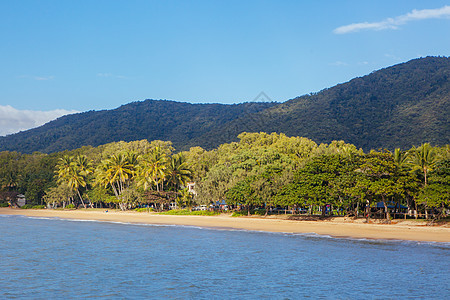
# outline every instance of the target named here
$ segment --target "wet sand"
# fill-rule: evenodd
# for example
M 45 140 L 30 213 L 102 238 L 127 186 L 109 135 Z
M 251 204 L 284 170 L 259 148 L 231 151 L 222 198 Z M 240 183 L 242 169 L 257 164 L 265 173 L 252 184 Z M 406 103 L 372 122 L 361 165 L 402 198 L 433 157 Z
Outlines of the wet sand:
M 140 213 L 132 211 L 127 212 L 98 210 L 28 210 L 5 208 L 0 208 L 0 214 L 15 215 L 21 215 L 33 217 L 43 217 L 117 222 L 168 225 L 180 225 L 210 228 L 236 229 L 247 230 L 273 232 L 298 233 L 313 233 L 337 237 L 376 239 L 387 239 L 434 242 L 450 242 L 450 228 L 446 226 L 427 226 L 423 223 L 411 221 L 401 222 L 397 224 L 370 224 L 337 218 L 330 221 L 300 221 L 286 220 L 282 217 L 232 217 L 228 215 L 212 216 L 182 216 L 160 215 L 152 213 Z

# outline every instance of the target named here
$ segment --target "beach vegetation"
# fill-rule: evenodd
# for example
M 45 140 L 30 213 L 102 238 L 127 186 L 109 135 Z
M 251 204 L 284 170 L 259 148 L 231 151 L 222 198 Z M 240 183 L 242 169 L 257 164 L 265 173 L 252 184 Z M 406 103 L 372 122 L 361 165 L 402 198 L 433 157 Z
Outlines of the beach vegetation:
M 188 209 L 173 209 L 175 210 L 170 210 L 162 212 L 159 212 L 159 214 L 166 215 L 188 215 L 207 216 L 213 216 L 221 214 L 220 212 L 216 211 L 205 210 L 203 211 L 192 211 Z
M 238 135 L 238 141 L 224 144 L 209 151 L 196 146 L 187 151 L 177 152 L 169 141 L 140 141 L 112 143 L 96 147 L 87 147 L 51 154 L 23 154 L 16 152 L 0 152 L 0 202 L 16 205 L 17 196 L 22 193 L 30 206 L 45 205 L 50 208 L 91 207 L 127 210 L 134 209 L 163 212 L 169 210 L 174 214 L 192 210 L 194 206 L 208 207 L 212 210 L 223 211 L 235 211 L 234 215 L 246 215 L 293 214 L 329 216 L 336 215 L 370 218 L 383 218 L 387 221 L 393 218 L 444 218 L 449 214 L 450 204 L 449 188 L 450 184 L 450 146 L 438 147 L 426 143 L 410 149 L 374 150 L 367 152 L 343 141 L 334 141 L 328 144 L 318 144 L 304 137 L 290 137 L 284 134 L 244 132 Z
M 22 209 L 32 209 L 33 207 L 33 205 L 31 204 L 26 204 L 22 206 L 19 207 Z
M 154 210 L 153 208 L 147 207 L 138 207 L 140 208 L 136 208 L 135 211 L 138 212 L 153 212 Z

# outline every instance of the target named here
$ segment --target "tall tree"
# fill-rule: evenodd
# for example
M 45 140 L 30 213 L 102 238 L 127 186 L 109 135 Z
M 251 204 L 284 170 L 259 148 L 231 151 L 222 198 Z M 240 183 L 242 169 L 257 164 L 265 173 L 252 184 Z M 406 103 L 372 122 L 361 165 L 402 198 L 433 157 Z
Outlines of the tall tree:
M 427 181 L 428 173 L 433 170 L 434 165 L 437 161 L 437 157 L 436 153 L 433 148 L 429 143 L 425 143 L 417 148 L 413 147 L 410 151 L 410 162 L 413 168 L 420 170 L 423 174 L 424 178 L 424 185 L 426 186 L 428 182 Z
M 79 156 L 75 158 L 72 156 L 64 155 L 59 161 L 56 167 L 56 171 L 59 183 L 65 183 L 71 189 L 76 192 L 80 199 L 85 209 L 86 205 L 80 192 L 80 187 L 86 187 L 87 183 L 86 178 L 90 169 L 89 164 L 84 156 L 81 157 Z M 81 165 L 77 164 L 80 163 Z
M 180 187 L 185 186 L 188 181 L 192 179 L 192 172 L 187 163 L 183 154 L 179 153 L 180 154 L 173 155 L 170 160 L 167 166 L 166 171 L 166 178 L 168 185 L 172 187 L 174 190 L 178 190 Z
M 164 190 L 164 180 L 166 175 L 167 161 L 167 156 L 163 151 L 161 147 L 157 146 L 158 147 L 153 148 L 150 152 L 141 159 L 139 170 L 140 179 L 139 183 L 146 191 L 149 187 L 151 188 L 154 184 L 158 192 Z
M 105 188 L 111 186 L 122 210 L 126 210 L 126 202 L 122 195 L 123 191 L 129 187 L 136 173 L 137 165 L 137 156 L 133 153 L 120 153 L 111 155 L 106 159 L 101 162 L 96 171 L 96 183 L 104 186 Z

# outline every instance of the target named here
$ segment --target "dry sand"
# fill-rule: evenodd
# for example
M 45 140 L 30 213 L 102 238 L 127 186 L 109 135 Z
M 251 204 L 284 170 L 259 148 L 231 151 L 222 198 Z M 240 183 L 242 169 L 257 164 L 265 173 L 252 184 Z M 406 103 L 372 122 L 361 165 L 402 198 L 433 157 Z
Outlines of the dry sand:
M 446 226 L 427 226 L 423 223 L 411 222 L 400 222 L 396 224 L 368 224 L 346 220 L 342 218 L 336 218 L 331 221 L 296 221 L 286 220 L 281 217 L 243 217 L 235 218 L 228 215 L 212 216 L 181 216 L 161 215 L 150 213 L 140 213 L 132 211 L 127 212 L 98 210 L 28 210 L 5 208 L 0 208 L 0 214 L 32 216 L 37 217 L 54 217 L 66 219 L 73 219 L 151 224 L 178 225 L 194 226 L 212 228 L 230 228 L 246 230 L 293 233 L 315 233 L 321 235 L 327 235 L 335 237 L 342 237 L 376 239 L 388 239 L 437 242 L 450 242 L 450 227 Z

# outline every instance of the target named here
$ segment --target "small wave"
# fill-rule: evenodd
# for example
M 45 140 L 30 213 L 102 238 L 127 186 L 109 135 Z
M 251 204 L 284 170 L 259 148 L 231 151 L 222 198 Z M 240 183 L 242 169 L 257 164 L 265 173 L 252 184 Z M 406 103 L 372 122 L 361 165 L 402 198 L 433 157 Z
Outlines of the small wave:
M 40 217 L 28 216 L 30 217 L 23 216 L 30 219 L 37 219 L 42 220 L 40 219 L 45 220 L 55 220 L 59 218 L 51 217 Z

